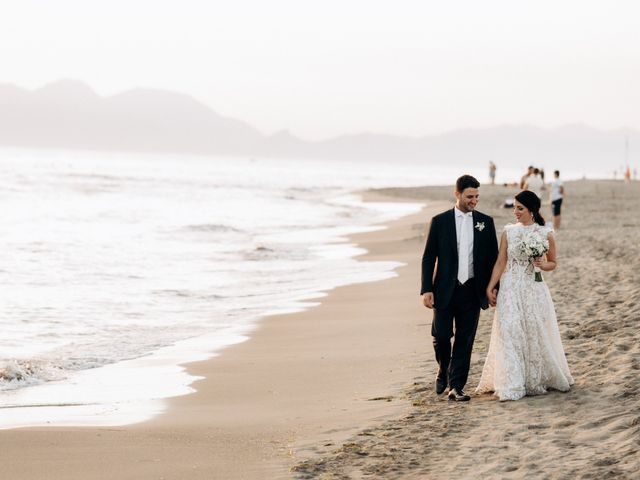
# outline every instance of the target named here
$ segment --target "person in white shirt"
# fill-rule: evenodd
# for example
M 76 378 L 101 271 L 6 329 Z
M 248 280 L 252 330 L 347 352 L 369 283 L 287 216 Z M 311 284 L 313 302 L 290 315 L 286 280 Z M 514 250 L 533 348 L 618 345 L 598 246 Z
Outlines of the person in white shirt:
M 544 183 L 542 179 L 539 174 L 540 172 L 539 168 L 534 168 L 533 174 L 528 177 L 524 185 L 524 189 L 531 191 L 537 195 L 540 200 L 542 196 L 542 192 L 544 185 Z
M 478 204 L 480 183 L 471 175 L 463 175 L 456 180 L 455 193 L 456 205 L 432 218 L 422 260 L 421 293 L 424 307 L 433 310 L 431 333 L 438 370 L 435 385 L 435 393 L 440 396 L 449 388 L 448 399 L 456 401 L 467 401 L 471 398 L 463 389 L 468 379 L 472 350 L 481 310 L 489 308 L 486 288 L 498 255 L 498 242 L 493 218 L 476 210 Z
M 550 199 L 552 207 L 553 217 L 553 221 L 554 229 L 557 230 L 560 228 L 561 218 L 561 208 L 563 200 L 564 194 L 564 190 L 563 183 L 560 179 L 560 173 L 557 169 L 554 172 L 554 180 L 551 186 Z

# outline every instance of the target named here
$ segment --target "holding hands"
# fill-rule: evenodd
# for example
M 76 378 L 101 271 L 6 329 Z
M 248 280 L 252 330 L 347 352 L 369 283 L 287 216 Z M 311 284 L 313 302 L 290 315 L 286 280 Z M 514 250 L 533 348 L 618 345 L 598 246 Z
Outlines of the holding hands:
M 486 292 L 488 300 L 488 302 L 491 307 L 495 307 L 497 302 L 497 298 L 498 290 L 495 288 L 488 288 Z

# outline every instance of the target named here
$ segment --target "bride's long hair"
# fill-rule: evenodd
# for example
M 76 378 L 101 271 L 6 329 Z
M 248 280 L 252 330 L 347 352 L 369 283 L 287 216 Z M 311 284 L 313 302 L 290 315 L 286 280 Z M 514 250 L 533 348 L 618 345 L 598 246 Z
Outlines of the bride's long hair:
M 523 190 L 515 196 L 515 199 L 523 205 L 532 213 L 534 221 L 541 226 L 545 226 L 545 221 L 540 212 L 541 202 L 539 198 L 535 193 L 528 190 Z

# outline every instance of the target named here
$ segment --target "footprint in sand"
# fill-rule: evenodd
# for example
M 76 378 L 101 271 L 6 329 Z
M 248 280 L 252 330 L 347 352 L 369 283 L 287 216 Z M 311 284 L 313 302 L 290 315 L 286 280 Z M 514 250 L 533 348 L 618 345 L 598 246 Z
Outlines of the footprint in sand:
M 553 424 L 553 428 L 565 428 L 573 426 L 577 422 L 570 420 L 563 420 Z
M 526 427 L 530 430 L 537 430 L 548 429 L 549 427 L 549 425 L 545 424 L 530 424 Z

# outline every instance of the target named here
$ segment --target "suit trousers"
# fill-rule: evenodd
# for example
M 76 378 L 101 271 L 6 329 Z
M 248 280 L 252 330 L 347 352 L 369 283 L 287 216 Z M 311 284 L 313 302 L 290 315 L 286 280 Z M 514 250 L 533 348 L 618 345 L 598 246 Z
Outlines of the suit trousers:
M 472 278 L 462 285 L 457 282 L 451 302 L 444 308 L 435 308 L 432 324 L 432 335 L 435 354 L 439 367 L 438 377 L 448 380 L 449 388 L 463 389 L 468 378 L 472 350 L 479 319 L 481 307 L 475 289 L 474 279 Z M 451 343 L 451 337 L 454 337 L 453 349 Z

